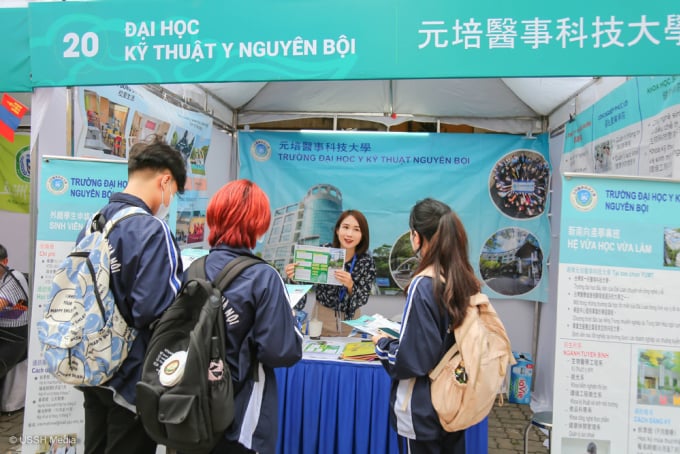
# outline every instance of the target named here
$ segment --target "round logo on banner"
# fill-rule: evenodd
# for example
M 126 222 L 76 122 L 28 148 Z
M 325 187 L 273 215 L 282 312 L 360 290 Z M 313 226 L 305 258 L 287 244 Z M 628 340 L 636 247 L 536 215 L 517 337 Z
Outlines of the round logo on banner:
M 261 139 L 256 139 L 253 143 L 250 148 L 251 154 L 255 160 L 262 162 L 269 160 L 271 156 L 271 147 L 269 143 L 265 140 Z
M 17 176 L 24 182 L 30 182 L 30 147 L 24 147 L 16 154 L 15 168 Z
M 581 211 L 590 211 L 597 205 L 597 193 L 591 186 L 585 185 L 580 185 L 573 188 L 570 195 L 571 204 L 577 209 Z
M 55 175 L 48 178 L 47 183 L 47 188 L 50 193 L 57 195 L 61 195 L 65 193 L 68 189 L 68 180 L 64 177 L 60 175 Z

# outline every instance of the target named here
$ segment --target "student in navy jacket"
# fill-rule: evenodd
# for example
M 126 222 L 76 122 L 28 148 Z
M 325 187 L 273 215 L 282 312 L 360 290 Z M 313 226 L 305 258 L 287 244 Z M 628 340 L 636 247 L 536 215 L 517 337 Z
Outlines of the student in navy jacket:
M 150 215 L 137 215 L 121 220 L 108 236 L 112 251 L 112 262 L 121 265 L 112 268 L 110 285 L 116 304 L 127 323 L 139 330 L 127 357 L 113 377 L 100 387 L 83 387 L 85 416 L 85 453 L 119 452 L 127 454 L 155 452 L 156 443 L 148 437 L 135 411 L 136 395 L 135 385 L 140 380 L 144 357 L 151 334 L 149 325 L 159 318 L 174 299 L 181 285 L 182 267 L 178 245 L 164 219 L 167 214 L 174 194 L 183 192 L 186 179 L 186 168 L 181 154 L 165 143 L 152 138 L 152 142 L 136 144 L 131 150 L 128 162 L 128 182 L 123 192 L 112 194 L 108 204 L 100 210 L 106 219 L 111 219 L 117 211 L 132 206 L 140 207 Z M 84 230 L 78 235 L 78 242 L 84 236 Z
M 391 396 L 391 424 L 408 445 L 408 452 L 413 454 L 438 453 L 465 454 L 465 440 L 464 431 L 449 433 L 442 428 L 431 402 L 429 373 L 437 364 L 444 353 L 453 344 L 451 335 L 446 334 L 452 324 L 456 327 L 463 321 L 469 297 L 479 292 L 480 284 L 468 259 L 468 245 L 466 232 L 458 216 L 445 203 L 429 198 L 416 203 L 410 214 L 411 246 L 422 258 L 409 286 L 399 339 L 392 339 L 382 336 L 373 337 L 379 359 L 392 379 Z M 428 276 L 441 276 L 440 280 Z
M 278 405 L 277 386 L 273 368 L 291 366 L 301 359 L 303 337 L 297 326 L 283 280 L 276 269 L 263 262 L 252 266 L 243 271 L 223 293 L 223 306 L 226 330 L 226 359 L 234 382 L 235 396 L 235 418 L 224 438 L 212 452 L 219 453 L 274 453 L 277 439 L 278 421 Z M 268 229 L 271 217 L 268 197 L 254 182 L 243 179 L 230 182 L 217 191 L 208 204 L 206 218 L 210 231 L 208 240 L 211 248 L 205 264 L 207 278 L 214 279 L 228 262 L 239 256 L 250 254 L 257 241 Z

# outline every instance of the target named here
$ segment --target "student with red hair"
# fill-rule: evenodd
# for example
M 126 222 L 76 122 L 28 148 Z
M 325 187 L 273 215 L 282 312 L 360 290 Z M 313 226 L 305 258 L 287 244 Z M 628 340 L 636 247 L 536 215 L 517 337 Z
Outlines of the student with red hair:
M 252 266 L 243 271 L 223 293 L 223 306 L 226 330 L 226 359 L 234 382 L 235 396 L 235 420 L 213 452 L 218 453 L 266 453 L 275 452 L 278 426 L 278 397 L 274 368 L 291 366 L 302 358 L 302 335 L 298 328 L 283 281 L 276 269 L 264 262 Z M 208 204 L 206 218 L 210 232 L 208 240 L 211 248 L 205 263 L 206 276 L 213 280 L 229 262 L 238 256 L 251 254 L 257 240 L 268 230 L 271 214 L 268 196 L 252 181 L 241 179 L 230 182 L 217 191 Z

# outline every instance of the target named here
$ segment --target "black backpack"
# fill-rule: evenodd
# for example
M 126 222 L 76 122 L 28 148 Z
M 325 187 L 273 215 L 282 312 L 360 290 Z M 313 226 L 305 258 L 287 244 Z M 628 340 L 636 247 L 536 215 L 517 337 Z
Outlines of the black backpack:
M 188 454 L 210 452 L 219 441 L 234 418 L 233 386 L 230 372 L 225 360 L 225 322 L 222 306 L 222 291 L 246 268 L 257 263 L 265 263 L 255 256 L 241 256 L 230 261 L 212 283 L 205 278 L 205 256 L 192 263 L 187 271 L 187 278 L 174 301 L 155 325 L 144 360 L 141 381 L 137 383 L 137 412 L 149 436 L 158 443 Z M 166 383 L 175 380 L 175 385 L 165 386 L 161 383 L 161 373 Z

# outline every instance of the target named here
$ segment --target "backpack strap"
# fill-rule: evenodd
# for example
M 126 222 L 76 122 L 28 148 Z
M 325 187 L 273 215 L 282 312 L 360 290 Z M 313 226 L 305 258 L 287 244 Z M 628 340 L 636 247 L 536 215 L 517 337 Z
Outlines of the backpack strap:
M 89 218 L 86 228 L 86 232 L 93 233 L 96 231 L 102 232 L 106 223 L 106 219 L 101 211 L 96 212 L 90 220 Z
M 222 292 L 227 289 L 230 283 L 245 269 L 258 263 L 267 263 L 255 255 L 241 255 L 228 262 L 222 270 L 211 283 Z M 208 255 L 205 255 L 193 261 L 186 271 L 187 276 L 186 280 L 199 279 L 208 280 L 205 268 Z
M 130 206 L 117 211 L 110 220 L 106 221 L 101 212 L 96 213 L 94 217 L 93 216 L 92 226 L 102 229 L 103 234 L 106 238 L 117 223 L 123 220 L 136 215 L 150 215 L 148 212 L 141 208 L 136 206 Z
M 212 281 L 213 285 L 223 293 L 229 286 L 232 281 L 244 270 L 249 267 L 258 263 L 266 263 L 265 261 L 253 255 L 241 255 L 228 262 L 216 278 Z M 207 254 L 191 263 L 187 271 L 187 280 L 198 278 L 207 279 L 205 268 L 205 264 L 207 259 Z M 253 366 L 252 374 L 254 382 L 259 380 L 258 373 L 256 366 L 257 362 L 254 354 L 251 362 Z
M 214 285 L 223 292 L 233 280 L 236 277 L 245 269 L 258 263 L 264 263 L 262 260 L 254 256 L 246 255 L 242 255 L 230 261 L 213 281 Z

